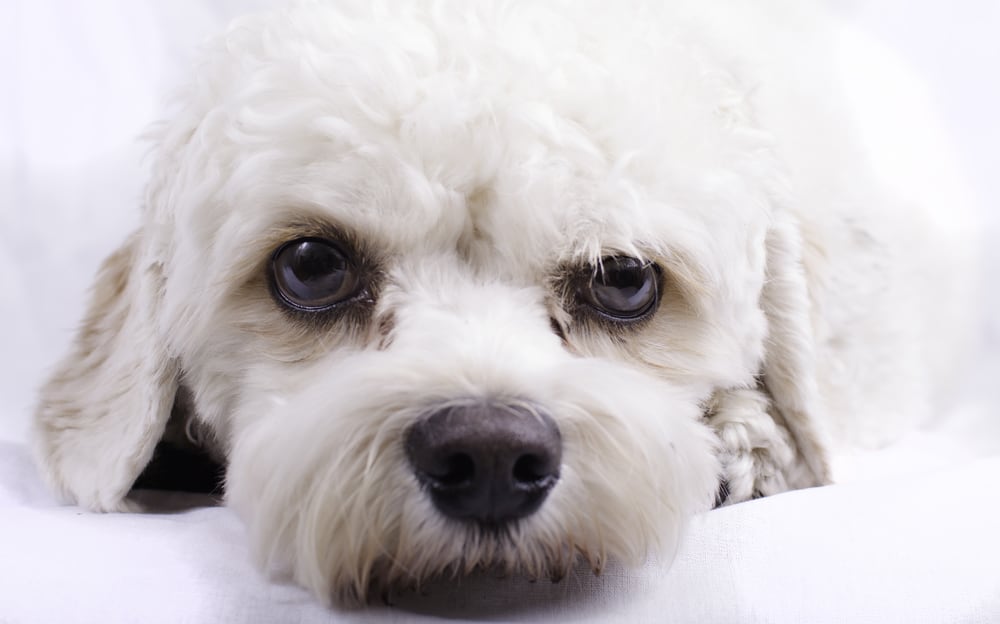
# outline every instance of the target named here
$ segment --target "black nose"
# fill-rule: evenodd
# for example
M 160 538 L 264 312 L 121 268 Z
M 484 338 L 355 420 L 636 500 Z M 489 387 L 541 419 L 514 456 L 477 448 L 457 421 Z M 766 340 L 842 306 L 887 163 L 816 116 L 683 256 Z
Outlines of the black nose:
M 452 518 L 477 521 L 483 524 L 497 525 L 530 515 L 538 509 L 558 479 L 561 459 L 561 436 L 555 422 L 545 412 L 518 406 L 483 402 L 443 408 L 418 421 L 409 431 L 406 440 L 406 450 L 417 477 L 428 490 L 433 502 L 440 512 Z

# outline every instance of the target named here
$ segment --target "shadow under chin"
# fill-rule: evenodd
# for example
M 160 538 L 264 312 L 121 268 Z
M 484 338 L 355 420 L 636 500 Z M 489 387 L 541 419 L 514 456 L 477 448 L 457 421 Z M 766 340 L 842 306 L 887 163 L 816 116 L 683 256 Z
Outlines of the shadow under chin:
M 607 563 L 600 575 L 596 575 L 587 561 L 581 557 L 570 569 L 564 578 L 555 582 L 545 579 L 534 580 L 520 574 L 506 575 L 496 571 L 480 570 L 465 576 L 444 576 L 422 583 L 419 589 L 393 589 L 381 597 L 383 605 L 391 610 L 448 619 L 465 620 L 504 620 L 526 613 L 537 615 L 551 614 L 555 621 L 572 621 L 574 612 L 587 613 L 599 606 L 604 609 L 615 602 L 632 602 L 636 588 L 630 577 L 635 573 L 613 560 Z M 377 607 L 379 597 L 373 597 L 369 607 Z

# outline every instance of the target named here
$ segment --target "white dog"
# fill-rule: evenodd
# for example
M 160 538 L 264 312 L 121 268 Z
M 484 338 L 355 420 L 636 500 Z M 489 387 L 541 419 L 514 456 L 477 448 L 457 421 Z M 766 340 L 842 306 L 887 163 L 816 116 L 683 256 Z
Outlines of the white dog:
M 841 121 L 814 14 L 797 0 L 746 5 L 732 0 L 629 2 L 459 2 L 346 0 L 305 4 L 239 21 L 215 42 L 170 123 L 162 127 L 141 228 L 103 266 L 76 345 L 43 389 L 36 420 L 36 448 L 47 477 L 66 498 L 95 511 L 134 509 L 127 496 L 160 441 L 178 431 L 226 465 L 226 500 L 243 516 L 263 566 L 286 572 L 321 598 L 347 604 L 365 600 L 372 591 L 482 567 L 558 578 L 581 556 L 598 571 L 609 557 L 634 563 L 656 547 L 670 552 L 685 517 L 721 499 L 730 502 L 828 482 L 831 445 L 848 439 L 881 440 L 927 407 L 943 335 L 951 298 L 942 285 L 924 282 L 946 269 L 920 211 L 895 205 L 877 192 Z

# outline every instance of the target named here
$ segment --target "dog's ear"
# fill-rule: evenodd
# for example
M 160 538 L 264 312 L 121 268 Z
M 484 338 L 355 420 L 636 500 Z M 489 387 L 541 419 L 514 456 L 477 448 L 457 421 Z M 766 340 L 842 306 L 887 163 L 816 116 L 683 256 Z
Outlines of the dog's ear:
M 130 509 L 125 498 L 136 478 L 147 465 L 169 419 L 178 385 L 178 371 L 175 361 L 169 357 L 156 317 L 163 290 L 162 266 L 147 257 L 141 230 L 103 263 L 93 288 L 89 308 L 70 353 L 58 366 L 42 390 L 34 424 L 34 451 L 49 482 L 67 498 L 89 509 L 105 511 Z
M 803 244 L 800 228 L 792 216 L 781 211 L 775 217 L 766 239 L 767 264 L 761 304 L 767 318 L 769 330 L 762 370 L 762 385 L 771 398 L 773 417 L 791 433 L 799 454 L 798 464 L 811 474 L 802 474 L 795 485 L 801 487 L 825 484 L 830 482 L 829 445 L 825 431 L 815 365 L 815 340 L 811 317 L 811 302 L 803 260 Z

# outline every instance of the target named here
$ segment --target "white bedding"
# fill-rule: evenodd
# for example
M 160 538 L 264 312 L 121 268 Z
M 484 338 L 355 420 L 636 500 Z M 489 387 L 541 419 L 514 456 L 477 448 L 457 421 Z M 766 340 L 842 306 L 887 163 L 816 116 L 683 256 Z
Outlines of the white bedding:
M 393 606 L 354 612 L 327 611 L 295 587 L 267 582 L 250 563 L 241 525 L 226 508 L 212 508 L 158 515 L 93 515 L 57 505 L 39 482 L 23 444 L 32 398 L 46 367 L 63 351 L 82 309 L 82 298 L 97 264 L 135 224 L 143 177 L 140 161 L 146 147 L 133 139 L 159 114 L 161 94 L 176 81 L 197 42 L 254 2 L 122 0 L 76 3 L 57 0 L 15 1 L 0 23 L 0 268 L 0 622 L 295 622 L 408 621 L 419 617 L 456 619 L 666 622 L 1000 622 L 1000 305 L 992 292 L 985 352 L 956 409 L 945 412 L 930 429 L 910 435 L 889 449 L 838 458 L 839 485 L 787 494 L 714 511 L 693 519 L 672 568 L 653 561 L 638 571 L 611 569 L 597 580 L 584 569 L 557 584 L 510 579 L 475 578 L 390 597 Z M 924 68 L 956 140 L 974 189 L 996 204 L 1000 189 L 994 182 L 987 151 L 999 141 L 1000 79 L 993 78 L 1000 46 L 969 43 L 1000 29 L 1000 11 L 993 2 L 967 0 L 935 10 L 930 2 L 883 1 L 861 12 L 861 26 L 885 33 Z M 907 28 L 891 28 L 892 9 L 907 11 Z M 997 250 L 983 264 L 995 285 Z M 986 213 L 995 234 L 997 210 Z M 937 42 L 932 53 L 923 41 Z
M 35 473 L 22 446 L 0 443 L 0 522 L 5 562 L 0 569 L 0 622 L 23 622 L 300 622 L 403 621 L 443 618 L 462 620 L 685 622 L 841 622 L 882 624 L 890 622 L 997 622 L 1000 614 L 1000 508 L 995 502 L 1000 457 L 962 460 L 922 473 L 791 493 L 706 513 L 692 521 L 672 568 L 652 561 L 640 570 L 609 569 L 598 579 L 582 568 L 558 584 L 482 577 L 428 587 L 422 592 L 390 596 L 391 606 L 377 606 L 363 612 L 328 612 L 297 587 L 265 582 L 248 560 L 241 524 L 227 508 L 205 508 L 172 514 L 96 515 L 54 505 Z

